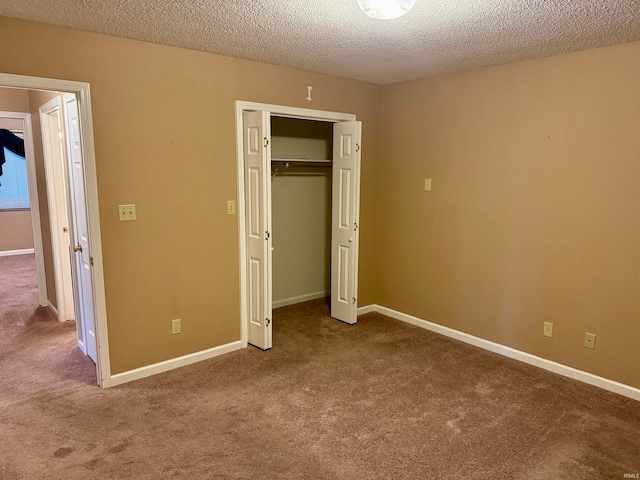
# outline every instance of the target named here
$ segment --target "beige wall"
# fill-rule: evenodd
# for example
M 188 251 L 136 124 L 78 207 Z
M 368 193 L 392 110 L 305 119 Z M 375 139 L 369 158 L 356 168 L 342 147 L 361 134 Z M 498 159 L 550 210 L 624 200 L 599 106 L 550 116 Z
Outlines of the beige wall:
M 387 86 L 382 91 L 380 131 L 385 133 L 380 146 L 377 192 L 377 302 L 385 306 L 595 374 L 640 387 L 640 294 L 640 187 L 640 42 L 619 46 Z M 595 351 L 583 348 L 584 331 L 597 334 Z M 544 320 L 555 323 L 554 338 L 542 337 Z M 424 178 L 433 178 L 433 192 L 423 191 Z
M 238 340 L 240 336 L 239 307 L 238 236 L 237 216 L 226 215 L 226 201 L 236 197 L 235 118 L 234 101 L 243 100 L 353 113 L 363 122 L 361 269 L 360 301 L 362 305 L 374 302 L 371 269 L 373 262 L 373 209 L 379 87 L 361 82 L 226 57 L 0 18 L 0 40 L 3 45 L 20 45 L 21 49 L 6 49 L 0 58 L 1 72 L 90 82 L 91 86 L 112 374 Z M 117 204 L 136 203 L 138 221 L 122 223 L 118 221 Z M 170 335 L 170 319 L 182 318 L 182 335 Z M 314 85 L 314 102 L 306 101 L 306 85 Z
M 29 210 L 21 210 L 19 211 L 0 211 L 0 251 L 16 250 L 34 248 L 31 220 L 31 214 Z M 29 101 L 27 91 L 16 89 L 0 88 L 0 111 L 29 113 Z M 10 125 L 0 124 L 0 128 L 6 128 Z M 22 121 L 18 121 L 21 129 Z M 0 184 L 2 181 L 2 177 L 0 177 Z
M 331 240 L 331 168 L 296 168 L 282 168 L 271 180 L 272 196 L 273 274 L 273 302 L 329 291 L 330 288 Z M 271 150 L 273 158 L 306 158 L 319 160 L 332 158 L 332 123 L 279 118 L 273 118 L 271 128 Z
M 29 103 L 28 94 L 26 90 L 10 88 L 0 88 L 0 111 L 29 113 Z
M 30 210 L 17 210 L 15 211 L 0 211 L 0 252 L 14 250 L 29 249 L 34 247 Z

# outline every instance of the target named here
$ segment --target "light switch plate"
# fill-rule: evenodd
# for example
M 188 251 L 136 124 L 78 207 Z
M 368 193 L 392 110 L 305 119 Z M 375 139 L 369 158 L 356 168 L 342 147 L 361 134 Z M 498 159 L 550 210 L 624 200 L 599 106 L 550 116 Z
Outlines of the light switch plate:
M 125 204 L 123 205 L 119 205 L 119 217 L 120 221 L 131 221 L 136 220 L 137 216 L 136 215 L 136 204 Z
M 234 215 L 236 212 L 236 204 L 234 200 L 231 200 L 227 201 L 227 211 L 228 215 Z
M 431 191 L 432 179 L 425 179 L 424 188 L 425 191 Z

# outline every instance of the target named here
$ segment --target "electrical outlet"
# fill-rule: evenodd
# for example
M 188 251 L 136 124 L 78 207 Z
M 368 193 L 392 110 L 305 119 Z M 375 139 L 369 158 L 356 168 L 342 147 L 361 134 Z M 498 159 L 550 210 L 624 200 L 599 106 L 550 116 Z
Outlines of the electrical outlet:
M 549 322 L 544 322 L 544 328 L 543 332 L 544 336 L 551 337 L 553 336 L 553 323 Z
M 179 334 L 181 333 L 181 319 L 175 319 L 171 321 L 171 331 L 172 335 Z
M 120 221 L 131 221 L 136 220 L 137 216 L 136 215 L 136 204 L 126 204 L 124 205 L 119 205 L 119 217 Z
M 588 332 L 585 332 L 584 344 L 584 348 L 595 349 L 595 347 L 596 335 Z
M 234 215 L 236 212 L 236 204 L 234 200 L 231 200 L 227 201 L 227 211 L 228 215 Z

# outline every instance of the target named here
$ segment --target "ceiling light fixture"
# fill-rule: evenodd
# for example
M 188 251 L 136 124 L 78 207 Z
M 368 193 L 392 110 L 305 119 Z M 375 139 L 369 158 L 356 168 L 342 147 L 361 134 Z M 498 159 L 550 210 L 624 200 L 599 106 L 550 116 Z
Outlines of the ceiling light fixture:
M 414 6 L 417 0 L 356 0 L 361 10 L 369 16 L 378 19 L 394 19 L 404 15 L 410 11 Z

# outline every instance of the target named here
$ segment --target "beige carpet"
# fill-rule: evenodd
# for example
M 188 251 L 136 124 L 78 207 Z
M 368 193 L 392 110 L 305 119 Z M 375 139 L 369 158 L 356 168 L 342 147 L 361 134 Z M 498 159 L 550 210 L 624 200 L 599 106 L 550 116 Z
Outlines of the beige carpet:
M 274 315 L 274 349 L 264 353 L 252 347 L 205 362 L 107 390 L 96 388 L 94 365 L 76 349 L 74 324 L 57 324 L 43 309 L 16 304 L 5 297 L 13 295 L 4 275 L 11 267 L 0 257 L 0 305 L 14 304 L 20 316 L 2 310 L 0 337 L 0 478 L 7 479 L 392 479 L 623 479 L 625 473 L 640 473 L 640 403 L 528 366 L 375 314 L 364 315 L 355 327 L 330 319 L 325 301 L 314 301 L 277 310 Z

